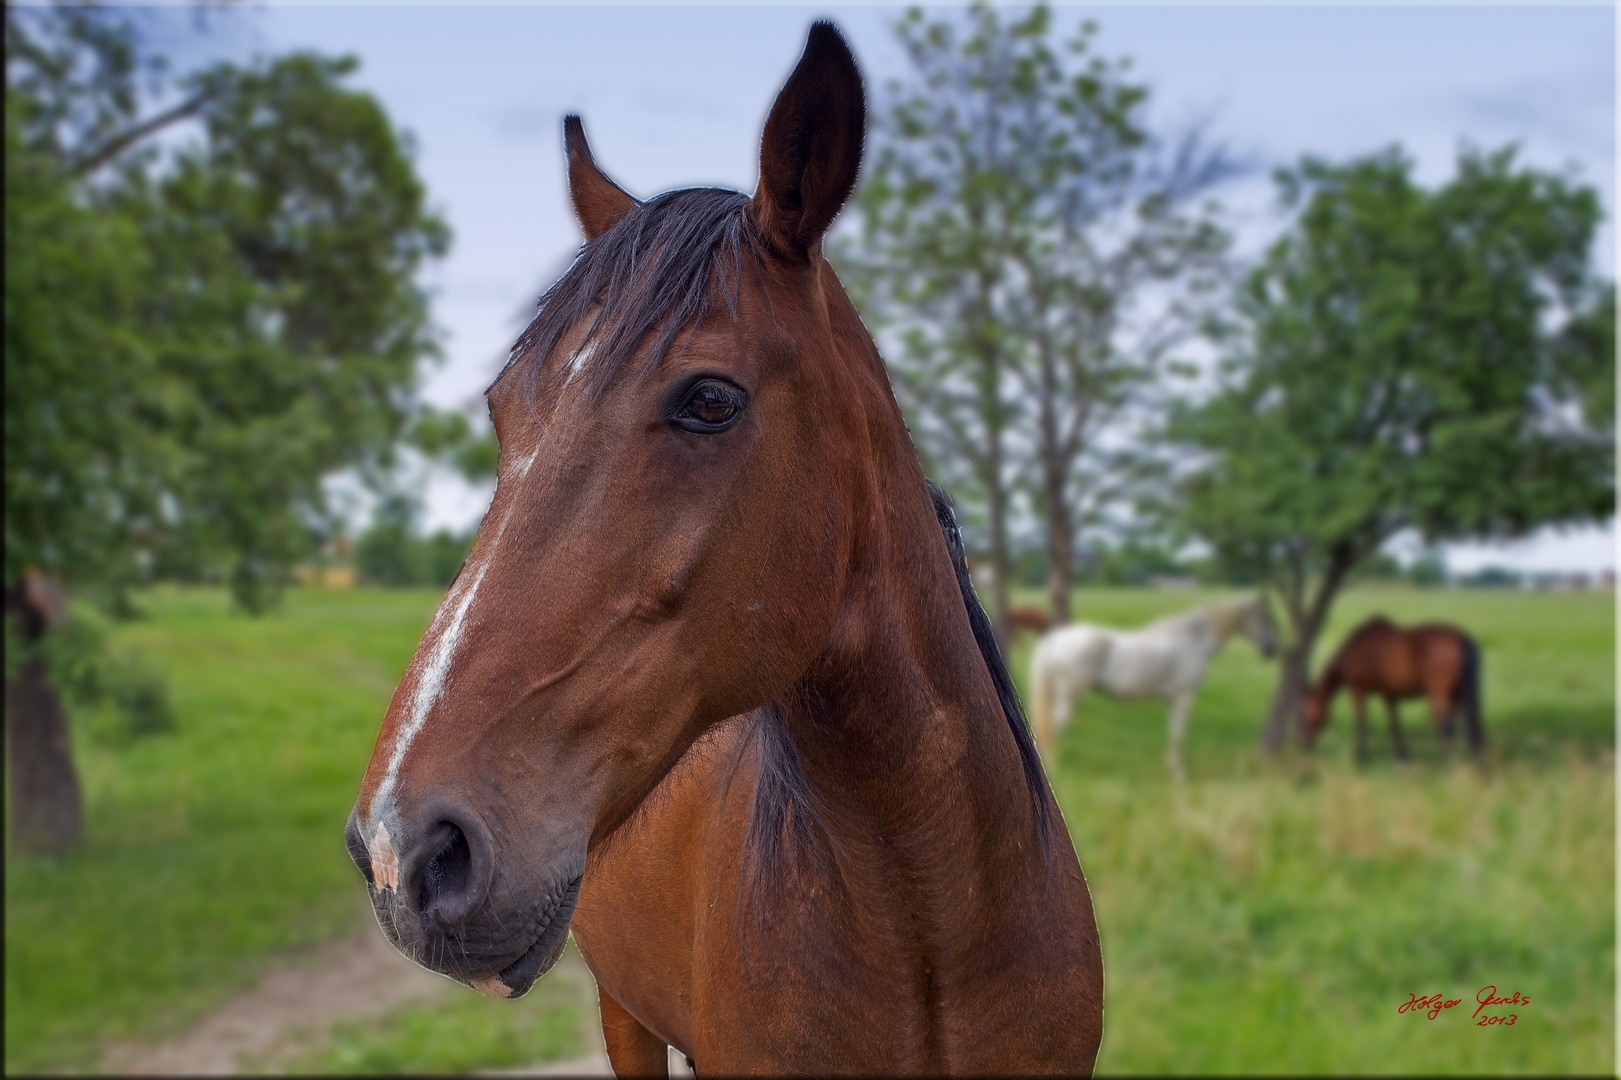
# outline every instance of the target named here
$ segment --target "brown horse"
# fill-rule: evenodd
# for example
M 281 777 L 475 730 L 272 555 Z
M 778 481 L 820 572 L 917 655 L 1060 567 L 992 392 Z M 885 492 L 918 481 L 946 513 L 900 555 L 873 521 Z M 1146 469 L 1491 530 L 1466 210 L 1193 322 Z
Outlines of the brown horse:
M 1013 629 L 1028 629 L 1039 635 L 1051 630 L 1052 618 L 1043 607 L 1035 605 L 1012 606 L 1008 612 L 1008 622 Z
M 346 832 L 385 934 L 418 962 L 495 996 L 521 995 L 557 959 L 570 928 L 597 979 L 609 1055 L 619 1074 L 663 1074 L 668 1043 L 709 1074 L 1089 1072 L 1101 1039 L 1103 971 L 1087 885 L 967 575 L 946 504 L 932 501 L 874 344 L 821 252 L 821 239 L 854 185 L 863 142 L 864 95 L 853 57 L 832 25 L 819 23 L 765 122 L 757 193 L 685 189 L 639 203 L 598 172 L 575 117 L 564 124 L 571 193 L 588 242 L 543 303 L 487 397 L 502 449 L 498 489 L 467 563 L 431 624 L 390 706 Z
M 1473 639 L 1457 627 L 1436 623 L 1404 629 L 1382 617 L 1373 617 L 1358 626 L 1338 650 L 1308 694 L 1304 708 L 1303 733 L 1310 746 L 1327 724 L 1333 697 L 1342 686 L 1348 688 L 1354 707 L 1356 723 L 1356 755 L 1359 761 L 1366 757 L 1366 697 L 1372 693 L 1384 697 L 1397 757 L 1407 760 L 1409 753 L 1401 728 L 1397 702 L 1406 698 L 1425 697 L 1450 754 L 1456 716 L 1463 715 L 1472 753 L 1483 750 L 1485 738 L 1480 712 L 1480 653 Z

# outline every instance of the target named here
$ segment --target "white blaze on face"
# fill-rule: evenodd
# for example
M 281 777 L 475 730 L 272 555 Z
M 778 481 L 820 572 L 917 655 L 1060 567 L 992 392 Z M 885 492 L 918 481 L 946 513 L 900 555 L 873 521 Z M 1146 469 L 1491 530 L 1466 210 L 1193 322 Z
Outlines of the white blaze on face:
M 457 588 L 442 603 L 424 640 L 432 642 L 418 671 L 417 684 L 411 696 L 408 715 L 397 731 L 385 774 L 372 799 L 369 816 L 373 821 L 385 813 L 401 767 L 413 741 L 424 725 L 447 684 L 469 612 L 513 512 L 516 500 L 509 500 L 506 511 L 489 544 L 484 547 L 480 564 L 464 572 Z M 526 476 L 538 455 L 538 448 L 519 463 L 509 482 L 518 483 Z M 380 823 L 378 833 L 386 836 Z
M 386 825 L 379 824 L 373 837 L 367 843 L 368 856 L 371 866 L 373 881 L 378 889 L 398 889 L 399 869 L 397 856 L 392 846 Z
M 597 340 L 592 338 L 573 354 L 568 362 L 568 373 L 564 381 L 565 387 L 570 383 L 575 375 L 585 368 L 596 350 Z

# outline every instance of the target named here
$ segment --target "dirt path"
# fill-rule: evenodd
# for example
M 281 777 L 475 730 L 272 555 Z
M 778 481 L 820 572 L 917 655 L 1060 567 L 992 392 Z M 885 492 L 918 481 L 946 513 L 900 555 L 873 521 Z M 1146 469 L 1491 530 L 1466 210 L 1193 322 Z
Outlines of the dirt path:
M 338 1022 L 378 1018 L 400 1008 L 448 998 L 468 990 L 412 964 L 387 944 L 381 933 L 374 928 L 335 943 L 293 965 L 267 975 L 256 987 L 230 1000 L 183 1034 L 158 1044 L 124 1043 L 110 1047 L 101 1062 L 102 1071 L 135 1075 L 221 1075 L 273 1071 L 278 1060 L 286 1060 Z M 501 1070 L 500 1075 L 612 1075 L 596 1022 L 589 1022 L 590 1056 L 528 1069 Z M 578 985 L 587 1017 L 596 1018 L 596 994 L 590 972 L 571 943 L 547 979 L 562 979 Z

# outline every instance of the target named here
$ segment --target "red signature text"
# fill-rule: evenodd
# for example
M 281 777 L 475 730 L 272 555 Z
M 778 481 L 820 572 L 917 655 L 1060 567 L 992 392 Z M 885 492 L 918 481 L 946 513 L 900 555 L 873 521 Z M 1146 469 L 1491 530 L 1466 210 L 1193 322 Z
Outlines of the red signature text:
M 1399 1006 L 1398 1013 L 1425 1013 L 1430 1020 L 1434 1020 L 1442 1010 L 1451 1008 L 1459 1004 L 1462 999 L 1446 999 L 1443 994 L 1438 993 L 1427 997 L 1421 997 L 1410 993 L 1410 1000 Z
M 1477 995 L 1478 1005 L 1472 1018 L 1476 1018 L 1476 1026 L 1484 1027 L 1500 1025 L 1513 1027 L 1517 1020 L 1517 1013 L 1481 1016 L 1481 1011 L 1489 1007 L 1502 1005 L 1513 1006 L 1524 1006 L 1530 1004 L 1530 999 L 1516 991 L 1510 996 L 1498 996 L 1496 985 L 1483 987 Z

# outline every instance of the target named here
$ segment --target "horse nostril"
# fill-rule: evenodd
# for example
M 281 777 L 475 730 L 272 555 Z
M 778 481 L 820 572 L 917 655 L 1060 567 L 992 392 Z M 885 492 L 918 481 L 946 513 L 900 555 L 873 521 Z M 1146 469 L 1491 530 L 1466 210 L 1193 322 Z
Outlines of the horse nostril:
M 441 846 L 425 865 L 419 889 L 418 910 L 424 916 L 435 913 L 453 920 L 465 914 L 471 878 L 471 851 L 465 832 L 453 822 L 441 821 L 430 833 L 430 841 L 437 841 Z

